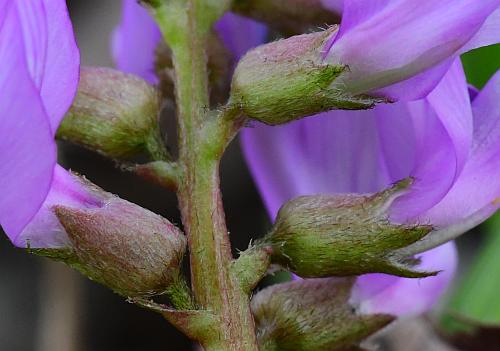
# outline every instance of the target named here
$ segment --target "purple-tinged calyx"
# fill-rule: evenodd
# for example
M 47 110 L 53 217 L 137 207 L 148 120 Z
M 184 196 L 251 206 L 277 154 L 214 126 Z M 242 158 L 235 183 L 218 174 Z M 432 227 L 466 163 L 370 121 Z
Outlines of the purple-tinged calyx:
M 104 191 L 88 181 L 57 167 L 53 185 L 49 196 L 39 212 L 19 237 L 19 241 L 29 248 L 30 252 L 64 262 L 90 278 L 110 288 L 117 293 L 126 296 L 148 296 L 161 294 L 167 292 L 171 285 L 179 280 L 180 267 L 186 246 L 186 240 L 183 233 L 169 221 L 143 208 Z

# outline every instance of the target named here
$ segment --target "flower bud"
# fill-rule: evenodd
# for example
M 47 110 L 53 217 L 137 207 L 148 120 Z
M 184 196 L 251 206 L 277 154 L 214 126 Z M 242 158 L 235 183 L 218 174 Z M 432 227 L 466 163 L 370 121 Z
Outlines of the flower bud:
M 306 32 L 312 27 L 319 27 L 328 24 L 340 23 L 340 13 L 335 13 L 326 9 L 320 0 L 234 0 L 232 7 L 232 11 L 265 23 L 274 28 L 286 34 L 292 35 Z
M 354 307 L 349 304 L 352 284 L 352 279 L 327 278 L 302 280 L 272 286 L 257 293 L 252 300 L 251 305 L 255 319 L 260 350 L 302 351 L 347 350 L 354 350 L 356 345 L 364 339 L 385 326 L 393 320 L 392 316 L 382 314 L 366 315 L 361 315 L 357 313 Z
M 170 222 L 146 209 L 105 192 L 85 180 L 80 181 L 95 199 L 100 199 L 99 205 L 86 208 L 61 205 L 54 205 L 52 209 L 69 239 L 69 243 L 66 247 L 54 249 L 32 249 L 34 253 L 63 261 L 90 278 L 125 296 L 148 296 L 161 294 L 167 291 L 171 285 L 178 282 L 180 268 L 186 245 L 186 239 L 182 232 Z
M 77 95 L 71 108 L 63 120 L 57 132 L 58 138 L 78 144 L 114 159 L 129 159 L 144 153 L 148 153 L 155 158 L 163 158 L 165 153 L 158 122 L 160 107 L 159 95 L 156 89 L 138 77 L 107 68 L 82 67 Z
M 333 82 L 347 68 L 343 66 L 333 65 L 323 62 L 322 48 L 327 40 L 338 28 L 331 26 L 328 30 L 321 32 L 296 36 L 257 47 L 245 55 L 239 63 L 234 74 L 231 89 L 231 103 L 239 106 L 248 117 L 270 125 L 277 125 L 333 109 L 365 109 L 373 107 L 378 100 L 367 96 L 346 96 L 341 90 L 330 88 Z
M 403 257 L 397 254 L 396 250 L 411 244 L 428 234 L 433 227 L 426 225 L 402 224 L 393 223 L 389 219 L 388 210 L 394 199 L 401 195 L 410 184 L 412 180 L 408 178 L 383 191 L 370 196 L 356 195 L 315 195 L 298 197 L 286 203 L 280 210 L 270 235 L 266 239 L 273 248 L 272 261 L 303 277 L 349 276 L 370 273 L 384 273 L 407 277 L 423 277 L 437 273 L 419 272 L 411 269 L 411 264 L 415 264 L 416 260 Z

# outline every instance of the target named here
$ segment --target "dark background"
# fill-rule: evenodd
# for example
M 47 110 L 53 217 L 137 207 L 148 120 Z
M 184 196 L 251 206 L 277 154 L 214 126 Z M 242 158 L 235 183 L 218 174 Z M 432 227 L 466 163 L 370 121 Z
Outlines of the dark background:
M 191 349 L 193 345 L 159 316 L 127 303 L 124 299 L 101 286 L 91 282 L 63 265 L 30 255 L 22 250 L 14 248 L 3 234 L 0 238 L 0 350 L 29 351 L 128 351 L 165 350 L 178 351 Z M 91 180 L 105 189 L 131 201 L 146 207 L 176 223 L 180 223 L 175 196 L 167 191 L 143 181 L 132 175 L 120 172 L 113 163 L 92 153 L 70 145 L 60 144 L 59 151 L 61 161 L 65 166 L 85 175 Z M 262 235 L 269 225 L 264 209 L 241 156 L 237 142 L 233 142 L 222 162 L 222 185 L 229 229 L 234 249 L 244 249 L 248 244 L 250 238 Z M 120 1 L 83 1 L 69 0 L 69 5 L 84 65 L 112 66 L 109 49 L 110 33 L 120 18 Z M 498 46 L 470 54 L 464 59 L 470 80 L 480 87 L 500 65 Z M 480 241 L 480 235 L 470 235 L 462 239 L 462 265 L 467 263 L 469 255 Z

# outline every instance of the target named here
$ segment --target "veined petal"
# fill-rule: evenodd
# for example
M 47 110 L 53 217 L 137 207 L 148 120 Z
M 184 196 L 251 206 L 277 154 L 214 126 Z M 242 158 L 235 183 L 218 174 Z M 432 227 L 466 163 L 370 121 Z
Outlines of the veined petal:
M 79 79 L 80 55 L 75 39 L 73 30 L 65 0 L 42 0 L 45 7 L 46 14 L 48 35 L 44 74 L 41 89 L 41 95 L 46 111 L 49 116 L 53 135 L 55 135 L 57 129 L 65 114 L 71 105 L 76 93 Z
M 500 183 L 498 175 L 500 171 L 500 71 L 493 76 L 485 87 L 473 101 L 474 127 L 474 135 L 472 152 L 462 172 L 453 187 L 443 200 L 422 217 L 430 220 L 442 227 L 461 222 L 481 209 L 491 207 L 491 211 L 481 211 L 484 215 L 484 220 L 498 207 L 500 195 Z
M 23 41 L 18 39 L 24 28 L 14 3 L 7 1 L 0 5 L 2 9 L 0 22 L 0 89 L 2 93 L 0 107 L 0 187 L 3 191 L 0 201 L 0 222 L 4 230 L 12 241 L 16 239 L 19 233 L 35 214 L 47 195 L 52 178 L 52 174 L 56 159 L 56 151 L 48 116 L 45 110 L 37 88 L 33 81 L 26 59 L 26 54 Z
M 499 8 L 491 14 L 486 20 L 478 32 L 472 38 L 459 52 L 462 53 L 469 51 L 473 49 L 498 43 L 500 42 L 500 8 Z
M 49 193 L 40 209 L 14 242 L 17 247 L 27 247 L 28 243 L 31 248 L 61 248 L 70 246 L 69 239 L 62 225 L 52 210 L 53 205 L 63 206 L 80 209 L 101 207 L 103 204 L 100 198 L 90 192 L 83 186 L 79 180 L 58 165 L 55 166 L 54 171 L 53 178 Z
M 426 312 L 436 303 L 446 290 L 454 275 L 458 263 L 456 246 L 452 241 L 439 247 L 424 253 L 421 256 L 422 263 L 419 265 L 419 269 L 431 271 L 441 271 L 437 276 L 418 279 L 401 278 L 380 274 L 372 274 L 359 277 L 354 286 L 350 302 L 357 306 L 361 314 L 386 313 L 401 317 L 407 317 L 417 315 Z
M 80 58 L 65 0 L 35 0 L 27 2 L 15 0 L 21 24 L 21 31 L 25 48 L 27 62 L 33 81 L 38 88 L 50 122 L 53 135 L 54 135 L 61 120 L 68 109 L 76 93 L 78 81 Z
M 299 195 L 321 193 L 374 193 L 403 178 L 411 176 L 417 178 L 410 192 L 396 201 L 392 207 L 393 219 L 400 221 L 415 217 L 438 203 L 448 191 L 462 169 L 469 152 L 472 136 L 472 116 L 465 79 L 460 64 L 456 63 L 439 86 L 427 99 L 409 103 L 400 103 L 378 106 L 370 111 L 332 111 L 278 127 L 269 127 L 259 124 L 254 128 L 244 130 L 242 134 L 243 149 L 251 170 L 268 209 L 273 217 L 283 202 Z
M 345 90 L 355 94 L 377 90 L 408 79 L 458 54 L 462 48 L 471 40 L 479 42 L 472 38 L 480 31 L 487 18 L 499 7 L 500 0 L 486 0 L 482 1 L 470 0 L 445 0 L 437 2 L 432 0 L 417 1 L 407 0 L 376 0 L 368 2 L 360 0 L 349 0 L 344 3 L 342 23 L 336 36 L 332 38 L 325 48 L 326 59 L 332 62 L 347 65 L 350 69 L 337 83 Z M 427 84 L 431 84 L 436 79 L 421 79 L 422 86 L 415 88 L 420 91 L 428 89 Z
M 455 58 L 449 58 L 441 63 L 410 78 L 377 90 L 373 91 L 372 94 L 378 96 L 382 96 L 395 101 L 405 101 L 421 99 L 425 98 L 439 83 L 443 77 L 450 68 L 455 60 Z
M 245 155 L 270 215 L 274 217 L 283 202 L 298 195 L 320 193 L 368 193 L 383 189 L 391 183 L 411 175 L 417 178 L 409 193 L 394 203 L 391 209 L 395 218 L 402 221 L 413 218 L 442 200 L 460 173 L 466 160 L 471 143 L 472 119 L 468 90 L 461 67 L 457 62 L 429 98 L 409 103 L 403 102 L 378 106 L 368 111 L 333 111 L 277 127 L 270 127 L 258 124 L 255 128 L 243 130 L 242 142 Z M 356 302 L 363 313 L 378 312 L 394 313 L 399 316 L 420 313 L 430 308 L 449 284 L 456 265 L 456 254 L 454 246 L 448 244 L 423 255 L 422 269 L 436 270 L 447 269 L 437 277 L 420 280 L 405 279 L 383 275 L 370 275 L 359 279 Z M 411 294 L 411 306 L 408 298 L 402 299 L 402 303 L 385 303 L 387 297 L 405 295 L 410 291 L 417 291 Z
M 241 138 L 246 159 L 268 210 L 273 218 L 282 204 L 293 197 L 307 194 L 324 193 L 362 193 L 375 192 L 390 182 L 384 169 L 379 146 L 379 140 L 373 111 L 333 111 L 277 127 L 270 127 L 258 123 L 255 128 L 248 128 L 243 131 Z
M 402 221 L 418 216 L 442 200 L 460 174 L 467 160 L 472 142 L 472 113 L 467 85 L 460 61 L 457 59 L 441 82 L 429 95 L 426 99 L 407 103 L 412 120 L 416 138 L 416 156 L 414 168 L 410 173 L 416 180 L 409 193 L 396 200 L 391 210 L 394 219 Z M 391 143 L 390 138 L 384 138 L 384 143 Z M 398 159 L 390 162 L 397 163 Z
M 114 59 L 118 68 L 124 72 L 136 74 L 152 83 L 157 81 L 154 68 L 154 54 L 157 46 L 162 37 L 159 29 L 156 24 L 146 10 L 135 0 L 123 0 L 122 16 L 120 24 L 115 30 L 112 37 L 112 51 Z

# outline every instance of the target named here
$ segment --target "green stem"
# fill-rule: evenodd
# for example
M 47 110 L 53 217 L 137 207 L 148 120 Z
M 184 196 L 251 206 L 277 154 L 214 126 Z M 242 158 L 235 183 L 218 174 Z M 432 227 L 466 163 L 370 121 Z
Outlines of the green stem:
M 249 298 L 230 268 L 233 261 L 228 233 L 226 226 L 219 183 L 219 162 L 225 147 L 236 128 L 228 127 L 228 123 L 221 123 L 207 111 L 209 105 L 207 63 L 205 48 L 206 38 L 211 25 L 207 27 L 205 8 L 201 2 L 194 0 L 173 0 L 154 9 L 153 12 L 166 40 L 172 49 L 174 66 L 176 74 L 176 98 L 178 106 L 179 160 L 180 181 L 177 190 L 182 218 L 190 250 L 192 291 L 197 304 L 200 308 L 210 311 L 216 316 L 219 322 L 216 328 L 209 328 L 200 340 L 206 350 L 258 351 L 253 318 L 249 306 Z

